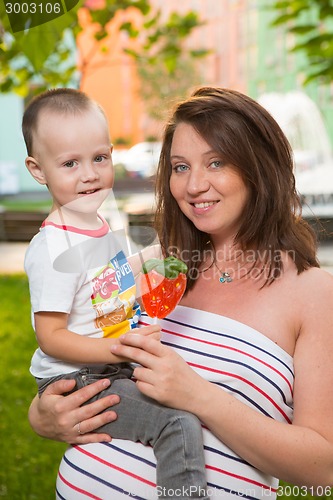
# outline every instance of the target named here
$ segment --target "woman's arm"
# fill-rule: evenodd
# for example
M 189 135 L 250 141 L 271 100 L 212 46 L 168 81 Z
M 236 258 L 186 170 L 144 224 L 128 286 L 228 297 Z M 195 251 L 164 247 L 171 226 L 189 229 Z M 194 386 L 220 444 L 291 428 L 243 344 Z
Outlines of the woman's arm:
M 64 313 L 54 312 L 39 312 L 34 314 L 35 320 L 35 329 L 38 342 L 43 352 L 53 357 L 67 362 L 84 364 L 91 363 L 118 363 L 126 359 L 110 353 L 110 348 L 112 344 L 119 343 L 119 338 L 93 338 L 77 334 L 67 329 L 67 323 L 68 315 Z M 140 328 L 140 335 L 157 335 L 159 339 L 160 327 L 153 325 L 152 326 Z
M 38 434 L 43 437 L 72 444 L 84 444 L 94 442 L 112 441 L 109 435 L 98 433 L 93 433 L 95 429 L 107 423 L 114 421 L 117 417 L 115 411 L 105 411 L 119 402 L 119 397 L 116 395 L 107 396 L 87 405 L 81 406 L 84 403 L 110 385 L 110 380 L 100 380 L 77 391 L 69 395 L 64 397 L 63 394 L 73 389 L 75 384 L 74 380 L 60 380 L 50 385 L 44 392 L 40 398 L 36 396 L 33 400 L 30 407 L 28 416 L 31 427 Z M 80 427 L 78 430 L 78 423 L 80 423 Z

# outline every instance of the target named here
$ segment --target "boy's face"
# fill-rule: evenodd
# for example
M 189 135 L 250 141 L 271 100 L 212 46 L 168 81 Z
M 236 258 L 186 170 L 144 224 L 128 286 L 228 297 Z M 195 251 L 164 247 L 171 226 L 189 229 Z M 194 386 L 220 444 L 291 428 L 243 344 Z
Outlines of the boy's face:
M 42 184 L 46 184 L 53 198 L 53 209 L 64 207 L 77 212 L 89 213 L 96 212 L 106 197 L 113 185 L 114 173 L 111 155 L 112 149 L 106 119 L 96 106 L 75 115 L 48 110 L 42 111 L 38 119 L 37 130 L 34 136 L 34 170 L 30 168 L 32 162 L 27 158 L 26 165 L 34 177 Z

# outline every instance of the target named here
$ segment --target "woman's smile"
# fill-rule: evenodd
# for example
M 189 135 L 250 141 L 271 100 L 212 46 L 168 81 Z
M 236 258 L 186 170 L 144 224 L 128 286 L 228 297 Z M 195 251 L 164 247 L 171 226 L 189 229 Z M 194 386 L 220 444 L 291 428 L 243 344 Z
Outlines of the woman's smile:
M 219 202 L 220 201 L 201 201 L 199 202 L 191 202 L 190 205 L 192 205 L 194 211 L 197 215 L 204 214 L 205 214 L 211 211 Z
M 171 157 L 172 173 L 170 179 L 170 188 L 171 192 L 185 216 L 191 220 L 198 229 L 210 235 L 216 235 L 219 239 L 232 238 L 236 235 L 240 225 L 243 212 L 248 199 L 248 189 L 244 182 L 242 177 L 233 165 L 225 163 L 219 152 L 212 150 L 211 146 L 201 137 L 191 125 L 181 122 L 176 128 L 173 137 L 170 159 Z

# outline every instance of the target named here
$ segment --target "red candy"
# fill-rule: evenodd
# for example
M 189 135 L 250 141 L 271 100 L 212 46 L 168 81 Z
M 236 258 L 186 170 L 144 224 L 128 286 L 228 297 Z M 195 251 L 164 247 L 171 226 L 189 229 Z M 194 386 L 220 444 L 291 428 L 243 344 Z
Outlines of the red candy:
M 169 257 L 163 261 L 156 259 L 152 259 L 145 264 L 143 270 L 144 274 L 141 277 L 141 291 L 142 301 L 147 314 L 151 317 L 156 317 L 160 319 L 164 318 L 172 312 L 181 299 L 186 289 L 186 275 L 183 271 L 187 271 L 186 265 L 181 261 L 173 257 Z

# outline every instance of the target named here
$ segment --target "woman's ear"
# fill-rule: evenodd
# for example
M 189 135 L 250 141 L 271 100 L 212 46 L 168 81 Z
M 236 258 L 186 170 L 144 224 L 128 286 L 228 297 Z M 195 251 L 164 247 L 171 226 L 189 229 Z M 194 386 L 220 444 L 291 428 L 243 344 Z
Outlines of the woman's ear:
M 35 180 L 39 183 L 43 185 L 45 185 L 47 181 L 46 182 L 45 176 L 43 171 L 40 167 L 37 161 L 34 157 L 30 156 L 28 156 L 25 161 L 25 164 L 30 173 Z

